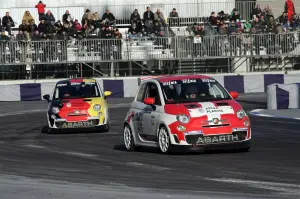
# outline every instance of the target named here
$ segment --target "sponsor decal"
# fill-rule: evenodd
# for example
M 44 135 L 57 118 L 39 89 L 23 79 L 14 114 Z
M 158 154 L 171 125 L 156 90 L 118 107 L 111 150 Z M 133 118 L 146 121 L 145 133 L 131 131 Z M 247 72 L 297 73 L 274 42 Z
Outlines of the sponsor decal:
M 60 83 L 62 84 L 57 84 L 57 87 L 67 86 L 67 83 Z
M 202 79 L 203 82 L 216 82 L 216 80 L 212 79 Z
M 198 135 L 198 134 L 202 135 L 203 133 L 201 130 L 199 131 L 191 131 L 183 133 L 186 135 Z
M 247 131 L 249 129 L 247 128 L 233 128 L 232 130 L 233 132 L 240 131 Z
M 181 83 L 196 83 L 198 81 L 194 79 L 186 79 L 181 81 L 183 82 Z
M 219 109 L 215 107 L 208 107 L 207 109 L 206 107 L 206 111 L 209 115 L 209 113 L 223 113 L 223 110 L 221 109 Z
M 177 84 L 177 81 L 171 81 L 167 82 L 164 82 L 163 85 L 166 86 Z
M 93 121 L 84 121 L 82 122 L 76 122 L 64 123 L 62 126 L 62 128 L 79 128 L 90 127 L 94 126 Z
M 225 143 L 239 141 L 239 139 L 238 135 L 234 135 L 231 134 L 227 135 L 214 136 L 204 137 L 199 137 L 197 141 L 197 144 L 212 144 Z

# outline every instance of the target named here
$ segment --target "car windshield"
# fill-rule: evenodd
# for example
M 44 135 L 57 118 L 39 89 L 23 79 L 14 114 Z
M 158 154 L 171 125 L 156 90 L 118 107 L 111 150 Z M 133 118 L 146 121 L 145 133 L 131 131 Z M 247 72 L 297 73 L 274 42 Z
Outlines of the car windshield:
M 97 84 L 94 82 L 90 82 L 86 83 L 84 82 L 74 83 L 67 82 L 65 83 L 61 83 L 57 84 L 54 93 L 54 99 L 60 99 L 79 98 L 88 98 L 99 97 L 101 96 Z
M 229 94 L 225 90 L 216 80 L 212 79 L 188 79 L 184 80 L 178 80 L 166 82 L 161 83 L 163 89 L 164 95 L 166 102 L 166 104 L 175 103 L 198 102 L 212 101 L 219 100 L 230 100 L 231 98 Z

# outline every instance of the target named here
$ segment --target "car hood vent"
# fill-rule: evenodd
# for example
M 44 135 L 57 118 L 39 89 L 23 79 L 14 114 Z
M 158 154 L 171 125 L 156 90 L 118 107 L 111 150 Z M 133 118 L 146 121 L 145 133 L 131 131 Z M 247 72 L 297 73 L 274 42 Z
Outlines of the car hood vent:
M 185 105 L 186 108 L 190 109 L 199 108 L 199 106 L 195 104 L 188 104 L 190 105 Z
M 219 106 L 228 106 L 230 105 L 226 102 L 221 102 L 219 103 L 215 103 Z

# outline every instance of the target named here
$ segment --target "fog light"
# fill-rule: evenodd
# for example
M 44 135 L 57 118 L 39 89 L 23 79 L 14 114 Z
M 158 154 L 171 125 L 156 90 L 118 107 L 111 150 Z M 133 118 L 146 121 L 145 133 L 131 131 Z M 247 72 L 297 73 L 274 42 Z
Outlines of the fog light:
M 249 123 L 246 119 L 244 122 L 244 125 L 248 127 L 249 125 Z
M 178 127 L 177 125 L 177 130 L 180 131 L 185 131 L 186 129 L 184 126 L 180 125 Z
M 54 121 L 56 118 L 56 116 L 55 115 L 51 115 L 51 117 Z

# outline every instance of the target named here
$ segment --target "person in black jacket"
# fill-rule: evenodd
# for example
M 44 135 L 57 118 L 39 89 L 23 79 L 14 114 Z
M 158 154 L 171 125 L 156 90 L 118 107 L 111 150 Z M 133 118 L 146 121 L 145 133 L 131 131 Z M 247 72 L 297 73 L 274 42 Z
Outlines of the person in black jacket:
M 138 12 L 138 9 L 135 9 L 133 13 L 132 13 L 130 18 L 131 24 L 132 25 L 134 23 L 138 23 L 140 26 L 142 21 L 140 15 Z
M 107 11 L 103 14 L 102 19 L 103 20 L 107 23 L 104 24 L 109 25 L 115 25 L 116 21 L 116 20 L 115 16 L 111 13 L 110 12 L 107 8 L 106 10 Z
M 40 22 L 40 24 L 38 26 L 38 30 L 40 34 L 47 33 L 47 25 L 45 24 L 45 20 L 42 19 Z
M 7 30 L 10 36 L 11 34 L 11 27 L 12 27 L 16 26 L 14 24 L 13 18 L 12 20 L 11 16 L 9 16 L 9 12 L 6 12 L 6 14 L 2 19 L 2 24 L 3 28 L 5 28 L 6 32 Z
M 44 18 L 46 22 L 47 23 L 51 23 L 53 26 L 56 20 L 55 19 L 55 18 L 50 10 L 49 9 L 45 15 L 44 14 Z
M 152 34 L 153 32 L 154 17 L 154 13 L 151 11 L 150 7 L 147 7 L 146 13 L 145 11 L 143 17 L 143 22 L 144 22 L 147 34 Z

